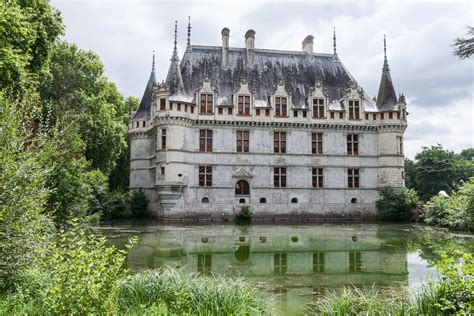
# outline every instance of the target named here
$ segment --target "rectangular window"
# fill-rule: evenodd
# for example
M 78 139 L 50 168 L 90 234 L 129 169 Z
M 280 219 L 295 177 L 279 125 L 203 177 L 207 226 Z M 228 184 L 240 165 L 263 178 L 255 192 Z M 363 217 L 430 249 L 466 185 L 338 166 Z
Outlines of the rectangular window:
M 366 113 L 365 116 L 365 120 L 369 120 L 369 114 Z
M 259 116 L 260 116 L 260 109 L 256 109 L 256 115 Z
M 188 105 L 185 105 L 185 110 L 184 110 L 187 114 L 188 110 Z
M 335 113 L 334 112 L 330 112 L 330 116 L 332 120 L 333 119 L 335 118 Z
M 160 99 L 160 110 L 165 110 L 166 108 L 166 99 L 162 99 L 164 98 Z
M 212 166 L 199 166 L 199 172 L 198 176 L 199 180 L 199 186 L 202 187 L 211 187 L 212 185 Z
M 190 109 L 191 114 L 194 114 L 194 106 L 191 106 L 191 111 Z
M 397 119 L 400 119 L 400 112 L 397 112 Z
M 171 102 L 169 102 L 169 110 L 172 110 L 173 108 L 173 103 Z
M 220 107 L 218 109 L 218 114 L 223 114 L 223 109 L 224 108 Z
M 389 119 L 393 119 L 393 112 L 389 112 Z
M 197 267 L 197 272 L 204 275 L 209 275 L 212 270 L 212 258 L 210 254 L 198 254 Z
M 250 114 L 250 96 L 238 96 L 238 114 L 241 115 L 245 115 L 249 116 Z
M 371 115 L 373 116 L 373 120 L 376 120 L 376 114 Z
M 286 172 L 286 168 L 282 168 L 278 167 L 276 168 L 274 168 L 274 187 L 286 187 L 286 177 L 287 173 Z
M 360 110 L 359 105 L 359 101 L 355 100 L 350 100 L 349 103 L 349 119 L 352 120 L 359 120 L 360 118 L 359 114 Z
M 166 129 L 162 129 L 161 132 L 161 149 L 166 149 L 167 143 L 167 131 Z
M 313 168 L 312 171 L 312 184 L 313 188 L 322 188 L 323 186 L 323 168 Z
M 213 112 L 213 95 L 211 94 L 201 94 L 200 97 L 200 114 L 212 114 Z
M 351 188 L 359 188 L 359 169 L 348 169 L 348 187 Z
M 249 152 L 249 131 L 237 131 L 237 152 Z
M 163 175 L 164 177 L 165 173 L 165 167 L 160 167 L 161 175 Z
M 307 117 L 307 111 L 302 111 L 302 115 L 304 119 L 305 118 Z
M 321 133 L 312 133 L 311 136 L 311 142 L 312 154 L 314 154 L 321 155 L 323 152 L 323 134 Z
M 270 111 L 271 110 L 267 109 L 265 111 L 265 116 L 269 117 L 268 116 L 270 115 Z
M 283 274 L 287 272 L 287 254 L 285 253 L 278 253 L 274 254 L 274 273 L 277 274 Z
M 384 113 L 381 113 L 380 116 L 381 120 L 384 120 Z
M 146 121 L 143 121 L 142 123 L 142 127 L 146 127 Z
M 317 118 L 321 119 L 325 118 L 324 107 L 324 99 L 313 98 L 313 118 Z
M 285 97 L 276 97 L 275 100 L 275 116 L 280 117 L 287 116 L 287 98 Z
M 344 113 L 343 112 L 339 112 L 339 119 L 343 119 L 344 117 Z
M 293 116 L 296 117 L 298 117 L 298 113 L 295 109 L 293 112 Z
M 274 153 L 286 153 L 286 132 L 274 132 Z
M 399 155 L 403 155 L 404 154 L 403 145 L 403 137 L 399 136 L 397 136 L 398 146 L 398 153 Z
M 324 253 L 322 252 L 316 252 L 318 253 L 313 253 L 313 273 L 319 273 L 324 272 Z
M 212 152 L 213 130 L 200 130 L 199 133 L 199 151 L 202 152 Z
M 350 134 L 348 135 L 347 136 L 347 154 L 350 155 L 359 155 L 359 148 L 358 139 L 358 135 L 354 134 Z
M 177 105 L 177 111 L 181 111 L 181 105 L 179 102 Z
M 350 252 L 349 255 L 349 271 L 352 272 L 360 272 L 362 267 L 362 265 L 361 252 Z
M 228 115 L 232 115 L 233 113 L 233 108 L 228 108 Z

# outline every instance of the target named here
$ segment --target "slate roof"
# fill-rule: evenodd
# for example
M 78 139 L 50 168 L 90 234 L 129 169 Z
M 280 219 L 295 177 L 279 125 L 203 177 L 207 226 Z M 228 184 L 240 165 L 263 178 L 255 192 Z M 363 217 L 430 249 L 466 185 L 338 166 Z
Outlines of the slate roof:
M 397 103 L 397 98 L 390 74 L 390 70 L 388 64 L 386 56 L 385 55 L 383 69 L 380 83 L 376 105 L 379 111 L 384 111 L 393 109 Z
M 304 107 L 307 103 L 306 99 L 311 92 L 316 80 L 321 80 L 323 86 L 327 92 L 330 101 L 338 101 L 344 97 L 345 89 L 349 88 L 351 81 L 355 81 L 339 60 L 336 54 L 310 54 L 303 52 L 255 49 L 253 65 L 248 66 L 246 60 L 246 48 L 229 48 L 229 62 L 227 67 L 222 67 L 222 46 L 201 46 L 193 45 L 186 52 L 181 63 L 181 72 L 185 94 L 189 97 L 194 97 L 195 91 L 201 88 L 202 82 L 205 78 L 211 79 L 211 85 L 217 88 L 219 96 L 217 104 L 232 104 L 232 95 L 239 88 L 242 78 L 248 82 L 250 90 L 255 93 L 256 103 L 260 106 L 268 105 L 268 99 L 273 93 L 278 83 L 282 82 L 285 86 L 287 92 L 291 94 L 293 105 L 297 107 Z
M 142 98 L 138 109 L 133 116 L 132 119 L 143 119 L 147 117 L 150 113 L 152 99 L 153 93 L 153 87 L 157 86 L 158 84 L 156 78 L 154 66 L 154 61 L 151 73 L 147 84 Z

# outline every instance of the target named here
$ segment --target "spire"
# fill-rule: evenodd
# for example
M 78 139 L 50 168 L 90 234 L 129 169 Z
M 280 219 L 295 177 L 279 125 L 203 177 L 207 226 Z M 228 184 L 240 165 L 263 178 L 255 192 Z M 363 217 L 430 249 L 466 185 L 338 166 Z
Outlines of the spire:
M 171 95 L 179 94 L 183 94 L 184 86 L 180 70 L 179 59 L 177 49 L 177 21 L 175 21 L 174 38 L 174 48 L 166 80 L 166 83 L 170 89 Z
M 150 113 L 151 106 L 153 93 L 153 87 L 157 86 L 158 82 L 155 75 L 155 52 L 153 49 L 152 66 L 151 72 L 143 95 L 138 109 L 133 118 L 134 119 L 139 119 L 146 118 Z
M 179 62 L 179 59 L 177 51 L 177 21 L 175 21 L 174 39 L 174 48 L 172 57 L 171 61 L 175 61 Z
M 336 34 L 335 27 L 333 27 L 333 43 L 334 55 L 337 55 L 336 48 Z
M 191 27 L 190 16 L 188 16 L 188 20 L 187 33 L 187 47 L 190 47 L 191 43 L 190 44 L 191 32 Z
M 394 87 L 391 79 L 390 70 L 388 64 L 387 56 L 386 51 L 386 39 L 384 34 L 384 61 L 382 74 L 380 83 L 379 88 L 377 100 L 376 104 L 378 108 L 382 110 L 385 109 L 392 109 L 397 103 L 397 99 Z

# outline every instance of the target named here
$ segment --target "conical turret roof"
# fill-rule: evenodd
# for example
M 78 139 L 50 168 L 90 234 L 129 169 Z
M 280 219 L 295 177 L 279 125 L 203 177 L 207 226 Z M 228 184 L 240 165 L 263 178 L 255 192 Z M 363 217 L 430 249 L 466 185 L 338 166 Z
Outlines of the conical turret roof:
M 158 85 L 158 83 L 156 79 L 155 68 L 155 57 L 153 53 L 153 61 L 152 70 L 147 84 L 142 98 L 140 104 L 140 105 L 137 111 L 133 117 L 133 119 L 137 119 L 146 118 L 150 113 L 152 99 L 153 91 L 153 87 Z
M 397 99 L 394 87 L 392 81 L 388 64 L 386 53 L 386 42 L 384 36 L 384 62 L 382 74 L 378 92 L 378 96 L 377 98 L 376 105 L 379 110 L 386 110 L 393 109 L 397 103 Z

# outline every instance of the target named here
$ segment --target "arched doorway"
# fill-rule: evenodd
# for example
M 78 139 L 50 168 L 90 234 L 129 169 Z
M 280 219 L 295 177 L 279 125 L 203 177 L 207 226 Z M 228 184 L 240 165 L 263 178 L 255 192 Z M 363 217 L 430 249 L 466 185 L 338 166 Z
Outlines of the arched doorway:
M 235 195 L 238 196 L 246 196 L 250 195 L 250 187 L 248 182 L 244 180 L 240 180 L 236 183 L 235 188 Z

